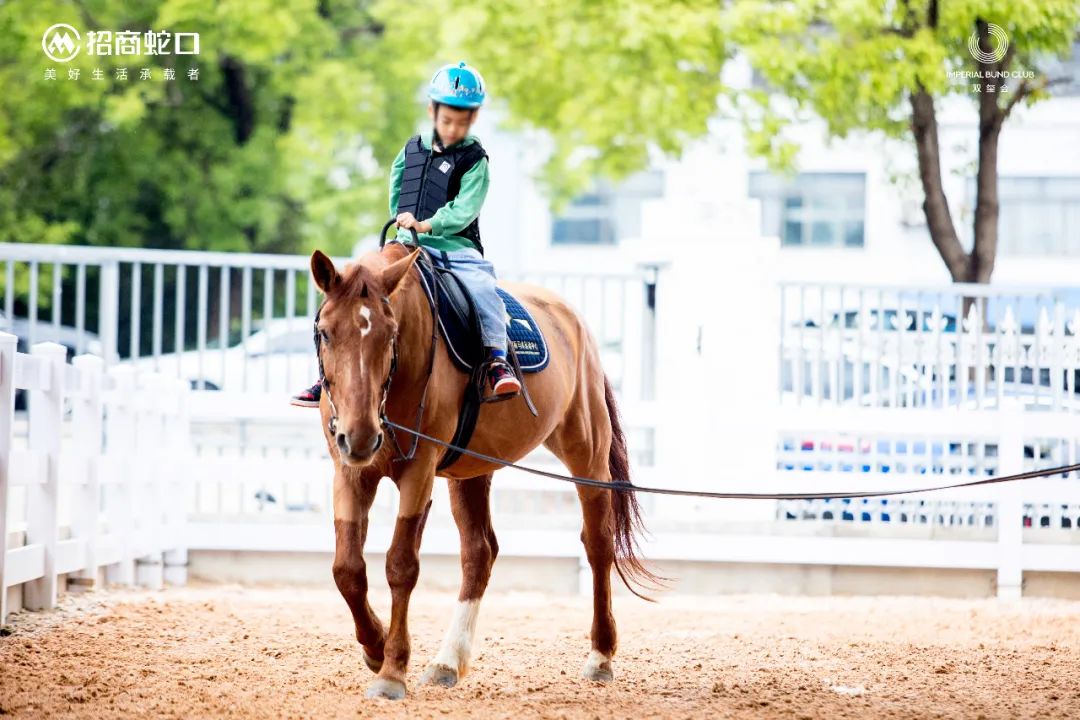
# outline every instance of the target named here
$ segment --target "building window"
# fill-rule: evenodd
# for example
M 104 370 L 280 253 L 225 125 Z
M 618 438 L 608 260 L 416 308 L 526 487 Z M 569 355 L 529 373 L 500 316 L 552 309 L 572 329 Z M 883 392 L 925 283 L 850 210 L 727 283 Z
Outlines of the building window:
M 999 210 L 998 233 L 998 252 L 1003 255 L 1080 255 L 1080 177 L 998 177 Z M 967 184 L 968 207 L 974 212 L 976 200 L 976 180 L 970 177 Z
M 1052 57 L 1039 64 L 1046 76 L 1055 82 L 1047 87 L 1051 95 L 1062 97 L 1080 95 L 1080 37 L 1073 42 L 1070 56 L 1063 58 Z M 1013 85 L 1009 89 L 1016 89 Z
M 579 196 L 572 201 L 560 216 L 554 218 L 552 228 L 552 244 L 615 244 L 615 219 L 613 215 L 613 202 L 608 193 L 597 190 L 590 193 Z
M 590 191 L 573 199 L 562 214 L 553 218 L 551 241 L 552 245 L 613 245 L 623 238 L 636 237 L 640 234 L 641 203 L 646 199 L 661 197 L 663 190 L 663 173 L 650 170 L 633 175 L 616 186 L 599 179 Z
M 783 246 L 829 247 L 836 248 L 862 248 L 865 242 L 865 175 L 861 173 L 802 173 L 791 179 L 763 171 L 750 172 L 749 183 L 750 196 L 761 200 L 763 234 L 779 236 Z

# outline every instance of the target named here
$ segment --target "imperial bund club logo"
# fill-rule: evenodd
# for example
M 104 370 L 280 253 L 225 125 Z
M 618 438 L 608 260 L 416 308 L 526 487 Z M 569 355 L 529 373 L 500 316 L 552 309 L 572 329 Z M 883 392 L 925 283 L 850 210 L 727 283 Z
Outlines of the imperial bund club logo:
M 76 57 L 81 49 L 81 37 L 79 31 L 70 25 L 62 23 L 51 25 L 42 36 L 42 47 L 46 55 L 55 62 L 68 62 Z
M 1000 62 L 1004 57 L 1008 49 L 1009 41 L 1007 33 L 999 26 L 988 22 L 988 34 L 993 49 L 989 52 L 982 51 L 979 45 L 979 37 L 977 32 L 973 32 L 968 39 L 968 48 L 970 53 L 977 61 L 987 64 Z

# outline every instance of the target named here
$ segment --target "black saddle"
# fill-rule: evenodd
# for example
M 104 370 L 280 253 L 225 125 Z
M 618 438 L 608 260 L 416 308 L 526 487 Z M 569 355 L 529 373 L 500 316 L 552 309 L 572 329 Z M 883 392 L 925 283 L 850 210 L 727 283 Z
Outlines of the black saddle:
M 454 436 L 450 444 L 466 449 L 475 428 L 482 403 L 511 399 L 503 397 L 485 397 L 486 367 L 479 316 L 471 292 L 451 268 L 446 254 L 421 247 L 421 254 L 414 265 L 424 290 L 436 311 L 439 333 L 446 343 L 450 357 L 459 369 L 469 374 Z M 524 380 L 524 374 L 542 371 L 549 362 L 549 352 L 541 331 L 525 307 L 502 288 L 496 288 L 507 309 L 508 358 L 522 385 L 521 394 L 534 417 L 537 413 Z M 460 451 L 449 449 L 437 466 L 439 470 L 447 468 L 461 457 Z
M 483 347 L 478 314 L 472 294 L 456 273 L 449 269 L 449 262 L 439 252 L 424 248 L 422 258 L 416 263 L 423 288 L 430 301 L 434 301 L 432 293 L 437 293 L 438 320 L 441 334 L 447 344 L 449 353 L 456 366 L 464 372 L 471 372 L 477 363 L 484 363 Z M 527 309 L 511 294 L 503 288 L 495 288 L 507 311 L 506 321 L 508 354 L 512 349 L 520 365 L 514 369 L 526 373 L 536 373 L 546 368 L 549 360 L 549 352 L 541 330 Z

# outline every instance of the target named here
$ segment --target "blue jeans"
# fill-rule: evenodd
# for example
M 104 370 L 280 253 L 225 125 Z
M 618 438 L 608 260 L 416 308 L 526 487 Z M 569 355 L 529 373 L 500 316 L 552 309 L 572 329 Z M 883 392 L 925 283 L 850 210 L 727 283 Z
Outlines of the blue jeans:
M 493 264 L 487 260 L 474 248 L 464 248 L 453 251 L 445 251 L 452 269 L 461 279 L 471 292 L 477 308 L 482 333 L 483 345 L 507 352 L 507 313 L 504 303 L 496 291 L 496 276 Z M 442 251 L 432 249 L 431 253 L 437 265 L 442 266 Z

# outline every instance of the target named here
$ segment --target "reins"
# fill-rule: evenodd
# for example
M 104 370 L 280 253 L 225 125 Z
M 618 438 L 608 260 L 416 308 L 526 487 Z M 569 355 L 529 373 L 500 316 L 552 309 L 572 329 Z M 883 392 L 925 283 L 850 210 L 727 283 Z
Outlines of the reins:
M 531 474 L 584 486 L 597 487 L 620 492 L 638 492 L 665 495 L 721 499 L 801 500 L 859 498 L 879 497 L 912 494 L 1017 481 L 1068 473 L 1080 470 L 1080 463 L 966 482 L 912 489 L 866 492 L 769 493 L 741 493 L 685 490 L 637 485 L 627 480 L 614 478 L 610 481 L 561 474 L 524 466 L 479 452 L 459 447 L 419 431 L 403 427 L 386 419 L 387 424 L 422 439 L 475 458 Z
M 471 457 L 501 466 L 564 482 L 622 492 L 637 492 L 664 495 L 719 499 L 775 500 L 851 499 L 905 495 L 1012 482 L 1080 471 L 1080 463 L 964 482 L 910 489 L 864 492 L 758 493 L 700 491 L 637 485 L 626 479 L 603 480 L 556 473 L 525 466 L 450 443 L 420 431 L 428 392 L 433 374 L 436 346 L 438 339 L 438 318 L 437 297 L 428 297 L 432 315 L 432 338 L 429 355 L 428 374 L 418 407 L 413 429 L 392 421 L 386 416 L 385 409 L 389 389 L 397 367 L 398 354 L 396 329 L 391 340 L 391 360 L 389 372 L 382 386 L 382 395 L 379 411 L 380 421 L 393 443 L 397 457 L 393 458 L 394 462 L 413 460 L 421 439 Z M 323 391 L 326 395 L 331 412 L 328 427 L 332 435 L 336 433 L 337 412 L 325 376 L 321 351 L 322 346 L 321 337 L 316 323 L 315 334 L 320 375 L 324 378 Z M 402 450 L 396 431 L 411 434 L 412 441 L 408 452 Z M 387 229 L 396 222 L 392 219 L 383 226 L 380 241 L 380 249 L 385 245 Z M 415 246 L 420 247 L 416 231 L 410 228 Z M 383 296 L 380 300 L 390 308 L 389 297 Z

